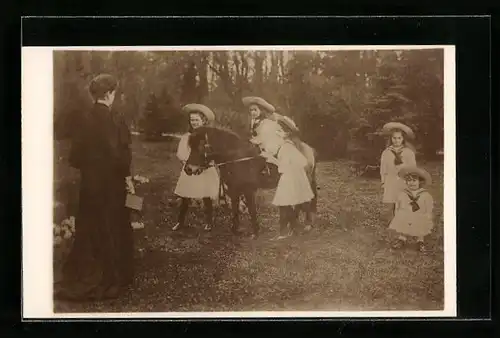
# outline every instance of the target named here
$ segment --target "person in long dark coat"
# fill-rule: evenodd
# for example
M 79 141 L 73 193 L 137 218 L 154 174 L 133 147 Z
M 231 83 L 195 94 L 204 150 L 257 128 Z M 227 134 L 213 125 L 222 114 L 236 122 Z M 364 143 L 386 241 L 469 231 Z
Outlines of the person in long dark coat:
M 74 136 L 70 158 L 70 164 L 80 170 L 81 177 L 78 209 L 75 226 L 76 230 L 74 244 L 63 269 L 63 279 L 56 291 L 56 298 L 79 300 L 113 298 L 118 296 L 133 281 L 133 236 L 129 211 L 125 206 L 127 191 L 134 193 L 130 169 L 131 163 L 130 132 L 122 116 L 112 109 L 117 83 L 112 75 L 102 74 L 92 80 L 89 86 L 89 90 L 95 102 L 92 110 L 83 116 Z

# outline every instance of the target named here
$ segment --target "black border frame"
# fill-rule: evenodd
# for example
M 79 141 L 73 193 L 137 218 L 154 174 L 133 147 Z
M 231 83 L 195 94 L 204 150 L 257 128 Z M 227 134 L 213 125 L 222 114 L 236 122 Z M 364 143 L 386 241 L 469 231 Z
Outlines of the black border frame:
M 452 44 L 456 46 L 457 168 L 457 233 L 458 319 L 451 320 L 423 319 L 357 319 L 337 318 L 329 320 L 305 320 L 300 323 L 288 324 L 297 334 L 304 329 L 322 328 L 333 333 L 368 333 L 382 335 L 404 333 L 421 334 L 431 329 L 436 333 L 451 334 L 470 332 L 479 335 L 491 329 L 492 281 L 492 209 L 490 190 L 493 182 L 491 162 L 492 131 L 491 94 L 491 62 L 496 59 L 491 56 L 492 20 L 489 16 L 461 17 L 453 16 L 393 17 L 345 17 L 275 18 L 253 17 L 210 18 L 206 17 L 145 19 L 141 18 L 26 18 L 22 20 L 22 46 L 90 45 L 207 45 L 326 44 L 406 44 Z M 215 324 L 236 334 L 252 332 L 255 326 L 249 324 L 253 319 L 240 319 L 229 323 L 200 320 L 171 322 L 170 327 L 178 333 L 198 330 L 203 331 Z M 17 275 L 21 258 L 15 241 L 5 242 L 17 260 L 5 259 L 7 268 Z M 8 312 L 8 319 L 19 320 L 20 306 L 18 295 L 9 292 L 5 303 L 14 312 Z M 9 128 L 4 136 L 10 138 L 9 144 L 17 146 L 12 135 L 19 127 L 16 114 L 3 114 Z M 112 325 L 114 333 L 137 329 L 141 332 L 141 324 L 132 319 L 129 324 L 117 323 Z M 103 328 L 103 323 L 70 323 L 81 328 L 85 324 L 90 333 Z M 9 86 L 5 102 L 17 104 L 13 86 Z M 265 330 L 276 322 L 287 323 L 285 319 L 276 319 L 272 322 L 260 320 L 258 325 Z M 20 292 L 20 280 L 10 279 L 8 287 Z M 17 54 L 5 63 L 7 70 L 16 62 Z M 19 326 L 34 328 L 41 324 L 24 322 Z M 21 231 L 10 229 L 11 237 L 20 238 Z M 55 324 L 42 324 L 42 328 L 51 328 Z M 11 37 L 10 43 L 16 47 L 15 37 Z M 10 177 L 21 178 L 13 170 Z M 11 190 L 12 196 L 18 196 L 16 188 Z M 7 155 L 16 157 L 17 149 Z M 11 210 L 17 210 L 17 204 L 13 204 Z M 15 158 L 16 163 L 20 163 L 20 158 Z M 60 325 L 68 327 L 69 322 Z M 241 320 L 245 325 L 237 325 Z

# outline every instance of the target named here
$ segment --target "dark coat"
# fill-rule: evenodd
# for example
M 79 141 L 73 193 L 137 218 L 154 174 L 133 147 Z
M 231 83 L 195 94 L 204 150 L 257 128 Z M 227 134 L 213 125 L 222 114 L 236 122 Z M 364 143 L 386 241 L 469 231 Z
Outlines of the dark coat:
M 124 286 L 132 280 L 133 252 L 133 237 L 129 210 L 125 207 L 126 191 L 125 177 L 130 175 L 131 155 L 130 145 L 131 141 L 129 129 L 121 116 L 104 105 L 97 102 L 90 112 L 81 118 L 75 131 L 70 157 L 70 164 L 80 170 L 81 179 L 80 184 L 79 203 L 75 226 L 76 230 L 74 245 L 63 270 L 62 294 L 71 298 L 102 298 L 116 296 L 120 287 Z

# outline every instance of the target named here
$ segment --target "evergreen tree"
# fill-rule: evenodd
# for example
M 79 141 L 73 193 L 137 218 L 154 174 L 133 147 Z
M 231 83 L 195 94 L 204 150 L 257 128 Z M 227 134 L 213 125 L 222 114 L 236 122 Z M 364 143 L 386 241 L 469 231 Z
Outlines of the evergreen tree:
M 183 75 L 181 91 L 181 101 L 182 105 L 190 103 L 195 103 L 198 98 L 198 92 L 196 76 L 197 76 L 197 70 L 194 62 L 190 62 L 186 68 Z
M 161 137 L 162 129 L 162 118 L 161 114 L 158 100 L 155 94 L 151 93 L 147 103 L 145 109 L 142 122 L 143 128 L 144 133 L 147 139 L 156 139 Z

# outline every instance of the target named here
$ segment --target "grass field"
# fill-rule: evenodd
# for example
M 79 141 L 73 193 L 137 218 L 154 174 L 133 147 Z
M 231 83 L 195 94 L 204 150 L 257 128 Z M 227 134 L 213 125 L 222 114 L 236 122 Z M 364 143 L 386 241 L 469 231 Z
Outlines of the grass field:
M 379 180 L 353 177 L 348 161 L 323 162 L 318 165 L 319 198 L 318 203 L 318 219 L 313 230 L 306 235 L 279 242 L 268 241 L 278 232 L 278 212 L 270 203 L 274 191 L 258 191 L 258 213 L 263 232 L 262 237 L 255 241 L 245 238 L 237 239 L 229 233 L 230 223 L 227 212 L 218 207 L 216 215 L 216 227 L 210 234 L 202 231 L 202 210 L 192 208 L 188 219 L 191 228 L 173 233 L 170 229 L 174 222 L 176 211 L 170 202 L 180 166 L 175 157 L 176 142 L 146 143 L 135 140 L 133 147 L 133 172 L 151 179 L 136 190 L 145 197 L 144 214 L 134 216 L 145 223 L 145 229 L 135 230 L 136 248 L 136 281 L 126 295 L 119 299 L 105 302 L 85 303 L 55 302 L 55 312 L 62 312 L 229 311 L 274 311 L 337 310 L 348 311 L 371 310 L 439 310 L 443 308 L 444 289 L 443 282 L 443 163 L 420 163 L 431 173 L 434 183 L 429 189 L 435 200 L 435 230 L 426 240 L 430 252 L 420 253 L 410 248 L 396 251 L 390 248 L 391 235 L 381 218 L 381 189 Z M 64 205 L 70 214 L 74 213 L 75 204 L 71 202 L 76 195 L 75 181 L 77 173 L 66 166 L 67 145 L 62 141 L 56 145 L 55 168 L 55 199 Z M 54 249 L 54 271 L 56 280 L 61 262 L 68 249 L 68 243 Z M 242 230 L 250 231 L 249 220 L 245 215 L 242 219 Z M 64 208 L 56 211 L 56 222 L 64 218 Z

